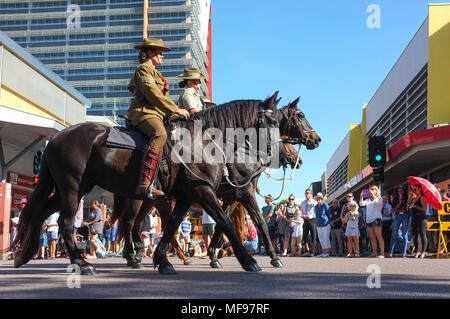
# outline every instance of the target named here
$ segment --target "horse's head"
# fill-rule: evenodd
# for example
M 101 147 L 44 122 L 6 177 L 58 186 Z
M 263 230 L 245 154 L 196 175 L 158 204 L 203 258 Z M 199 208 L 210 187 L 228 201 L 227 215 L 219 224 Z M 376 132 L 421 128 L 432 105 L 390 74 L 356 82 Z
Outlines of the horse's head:
M 274 95 L 265 100 L 262 105 L 262 109 L 259 115 L 259 127 L 263 126 L 270 129 L 275 129 L 282 133 L 280 125 L 282 122 L 278 115 L 277 106 L 282 98 L 278 98 L 278 90 Z M 302 161 L 298 153 L 295 149 L 292 143 L 288 142 L 287 138 L 284 140 L 280 140 L 282 146 L 277 148 L 278 152 L 279 159 L 278 164 L 285 167 L 288 165 L 290 165 L 292 169 L 298 168 L 302 165 Z M 272 144 L 274 141 L 272 135 Z M 292 136 L 293 140 L 296 136 Z M 276 156 L 275 152 L 273 155 Z
M 277 111 L 277 120 L 278 120 L 281 138 L 285 141 L 288 141 L 295 144 L 303 144 L 310 150 L 317 148 L 322 140 L 312 128 L 306 118 L 304 113 L 297 107 L 300 97 L 293 102 L 282 108 Z
M 297 164 L 297 159 L 299 155 L 292 143 L 284 142 L 282 143 L 282 147 L 280 150 L 280 166 L 287 167 L 285 166 L 290 165 L 292 170 L 293 169 L 299 169 L 303 163 L 301 158 L 300 157 Z

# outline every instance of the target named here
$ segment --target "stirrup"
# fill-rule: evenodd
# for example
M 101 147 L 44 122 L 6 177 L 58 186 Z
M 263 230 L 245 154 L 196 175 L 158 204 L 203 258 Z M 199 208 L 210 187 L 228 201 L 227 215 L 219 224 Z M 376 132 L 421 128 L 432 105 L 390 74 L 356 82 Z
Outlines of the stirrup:
M 145 197 L 147 199 L 155 199 L 166 196 L 165 195 L 163 191 L 157 189 L 153 189 L 153 182 L 148 189 L 144 191 L 143 189 L 139 188 L 136 190 L 136 194 L 139 196 Z

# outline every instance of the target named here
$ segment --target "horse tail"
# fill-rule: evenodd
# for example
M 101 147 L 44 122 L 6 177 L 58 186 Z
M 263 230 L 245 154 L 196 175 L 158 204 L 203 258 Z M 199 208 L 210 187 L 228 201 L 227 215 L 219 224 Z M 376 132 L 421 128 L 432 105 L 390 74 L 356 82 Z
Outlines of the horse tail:
M 39 246 L 39 239 L 42 226 L 46 218 L 59 209 L 60 202 L 59 197 L 55 189 L 55 182 L 49 170 L 47 160 L 47 149 L 42 159 L 39 175 L 39 181 L 36 188 L 32 193 L 28 202 L 21 213 L 18 225 L 17 234 L 9 249 L 16 252 L 14 260 L 16 268 L 28 262 L 38 250 Z
M 234 225 L 239 238 L 243 244 L 244 240 L 245 242 L 245 209 L 243 205 L 239 202 L 233 202 L 227 209 L 228 214 L 231 220 Z

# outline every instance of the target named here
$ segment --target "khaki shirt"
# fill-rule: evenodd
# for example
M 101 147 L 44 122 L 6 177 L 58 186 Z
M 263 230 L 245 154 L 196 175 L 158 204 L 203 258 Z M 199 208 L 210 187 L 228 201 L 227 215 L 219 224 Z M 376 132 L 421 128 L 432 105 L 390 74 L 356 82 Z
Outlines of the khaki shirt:
M 179 98 L 178 102 L 178 106 L 185 109 L 189 111 L 194 108 L 196 108 L 202 110 L 203 108 L 203 103 L 200 96 L 195 89 L 191 88 L 186 88 L 184 92 Z
M 158 118 L 162 120 L 166 119 L 174 114 L 179 109 L 173 101 L 168 98 L 168 93 L 165 97 L 162 92 L 165 83 L 161 78 L 161 73 L 156 70 L 151 61 L 146 61 L 137 67 L 130 82 L 130 85 L 133 89 L 134 96 L 130 102 L 130 107 L 126 115 L 133 125 L 137 125 L 144 120 L 150 118 Z

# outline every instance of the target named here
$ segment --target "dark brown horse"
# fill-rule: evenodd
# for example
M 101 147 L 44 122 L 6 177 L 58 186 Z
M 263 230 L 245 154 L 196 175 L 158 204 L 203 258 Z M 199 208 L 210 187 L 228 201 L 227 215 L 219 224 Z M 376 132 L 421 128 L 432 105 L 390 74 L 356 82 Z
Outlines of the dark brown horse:
M 101 125 L 92 123 L 83 123 L 68 128 L 56 134 L 49 143 L 45 151 L 39 178 L 40 182 L 22 213 L 18 228 L 18 234 L 12 247 L 16 247 L 15 266 L 19 267 L 30 260 L 38 248 L 40 228 L 45 219 L 55 211 L 60 211 L 59 223 L 69 252 L 71 263 L 79 266 L 82 274 L 95 273 L 94 267 L 82 258 L 80 252 L 75 246 L 72 235 L 74 217 L 80 198 L 86 194 L 96 185 L 121 196 L 139 200 L 130 202 L 131 211 L 140 211 L 141 200 L 134 193 L 138 179 L 139 167 L 142 156 L 142 152 L 106 147 L 105 141 L 110 129 Z M 190 205 L 194 203 L 200 204 L 217 223 L 229 239 L 237 258 L 246 271 L 260 271 L 259 266 L 240 243 L 229 219 L 218 204 L 216 193 L 224 176 L 224 163 L 201 162 L 184 164 L 174 163 L 172 177 L 165 190 L 176 198 L 177 202 L 161 241 L 154 255 L 155 268 L 158 264 L 160 273 L 174 273 L 173 267 L 168 261 L 165 254 L 170 240 Z M 245 129 L 262 127 L 260 124 L 277 122 L 276 103 L 277 94 L 264 101 L 254 100 L 234 101 L 221 106 L 197 113 L 193 117 L 204 121 L 206 127 L 217 127 L 224 130 L 228 127 L 237 127 Z M 304 133 L 295 131 L 293 126 L 287 124 L 279 129 L 291 139 L 301 139 Z M 287 117 L 289 123 L 296 123 L 302 117 L 299 110 Z M 194 131 L 194 124 L 188 121 L 179 125 L 189 131 Z M 318 143 L 317 135 L 315 139 L 311 139 L 311 143 Z M 128 222 L 134 225 L 134 219 Z
M 260 212 L 255 195 L 254 190 L 257 184 L 259 178 L 265 166 L 260 163 L 247 163 L 243 165 L 237 164 L 227 164 L 233 184 L 242 184 L 247 180 L 250 182 L 244 187 L 234 187 L 227 181 L 223 179 L 216 193 L 224 202 L 223 210 L 237 201 L 243 204 L 249 213 L 262 235 L 263 241 L 268 255 L 271 259 L 271 264 L 275 267 L 282 267 L 282 263 L 277 256 L 269 238 L 267 226 Z M 320 139 L 307 121 L 303 113 L 297 109 L 299 98 L 285 107 L 277 111 L 278 122 L 280 123 L 280 132 L 285 132 L 282 141 L 284 146 L 280 149 L 280 164 L 290 164 L 294 166 L 298 155 L 291 143 L 286 142 L 302 143 L 309 149 L 313 149 L 318 146 Z M 131 238 L 139 239 L 135 229 L 132 237 L 132 223 L 126 221 L 130 218 L 136 218 L 137 223 L 143 218 L 152 204 L 147 202 L 144 209 L 139 213 L 129 211 L 125 214 L 124 227 L 129 227 L 123 231 L 128 235 L 127 253 L 128 265 L 139 268 L 143 266 L 140 263 L 140 255 L 138 251 L 132 249 Z M 216 234 L 209 249 L 208 254 L 211 259 L 211 266 L 214 268 L 222 268 L 214 253 L 214 249 L 222 233 L 220 225 L 216 225 Z M 161 210 L 159 208 L 163 222 L 169 218 L 170 210 L 165 209 Z M 188 258 L 183 255 L 181 250 L 177 249 L 177 254 L 186 263 Z M 134 242 L 134 247 L 140 247 L 140 242 Z M 172 244 L 177 248 L 176 242 L 172 239 Z M 289 136 L 297 136 L 290 141 Z M 128 203 L 128 207 L 132 208 L 131 203 Z M 123 197 L 120 201 L 126 201 Z
M 224 179 L 216 193 L 224 202 L 224 210 L 232 212 L 230 216 L 237 231 L 242 227 L 242 222 L 233 219 L 236 215 L 234 209 L 227 209 L 231 204 L 234 208 L 238 202 L 240 207 L 245 207 L 261 234 L 267 255 L 271 258 L 271 265 L 278 268 L 283 266 L 272 245 L 268 232 L 267 226 L 260 212 L 255 195 L 255 190 L 258 180 L 264 169 L 269 163 L 264 164 L 258 163 L 247 163 L 243 165 L 235 164 L 226 164 L 232 175 L 232 183 L 241 184 L 251 176 L 250 182 L 244 187 L 234 187 Z M 128 200 L 115 194 L 114 218 L 120 219 L 119 226 L 120 233 L 125 237 L 124 256 L 127 260 L 127 265 L 136 268 L 143 268 L 141 261 L 141 254 L 142 244 L 138 236 L 137 227 L 153 205 L 156 205 L 161 216 L 163 226 L 167 225 L 171 212 L 171 206 L 163 201 L 146 201 L 139 212 L 132 211 L 139 206 L 132 206 L 132 200 Z M 292 139 L 291 142 L 304 144 L 308 149 L 313 149 L 318 146 L 320 139 L 307 121 L 303 114 L 299 112 L 297 106 L 299 98 L 277 112 L 279 117 L 280 127 L 285 134 L 280 141 L 282 146 L 278 148 L 279 154 L 279 165 L 285 167 L 289 165 L 294 168 L 298 154 L 292 144 L 288 142 L 288 134 L 298 136 L 292 132 L 293 128 L 302 132 L 301 138 Z M 214 251 L 222 234 L 219 225 L 211 243 L 208 253 L 211 259 L 210 267 L 217 268 L 222 267 L 218 260 Z M 186 265 L 191 262 L 184 254 L 173 237 L 171 242 L 176 251 L 178 256 Z M 300 167 L 301 161 L 296 168 Z
M 164 229 L 168 222 L 172 211 L 171 200 L 164 199 L 160 199 L 156 201 L 148 200 L 143 203 L 139 212 L 133 212 L 133 207 L 136 208 L 139 206 L 133 206 L 130 200 L 118 195 L 114 195 L 114 203 L 112 221 L 119 220 L 119 232 L 120 238 L 124 238 L 125 242 L 123 255 L 127 260 L 127 266 L 137 269 L 144 268 L 141 262 L 141 257 L 143 245 L 138 234 L 138 228 L 143 219 L 148 213 L 154 204 L 159 211 L 162 223 L 162 229 Z M 244 206 L 240 202 L 236 201 L 230 204 L 225 210 L 230 218 L 240 239 L 244 220 L 241 211 L 235 208 L 244 209 Z M 279 149 L 279 161 L 281 166 L 285 167 L 289 165 L 294 168 L 298 154 L 292 144 L 285 142 Z M 263 238 L 268 237 L 265 248 L 272 260 L 271 263 L 274 267 L 282 267 L 283 265 L 275 253 L 270 253 L 273 249 L 268 234 L 265 234 L 263 227 L 258 227 Z M 174 236 L 171 243 L 176 252 L 178 257 L 187 265 L 191 263 L 190 258 L 186 256 Z M 250 191 L 261 174 L 259 172 L 246 191 L 241 190 L 237 194 L 240 199 L 247 196 L 246 202 L 250 200 L 254 195 L 254 190 Z M 228 200 L 232 201 L 236 195 L 236 189 L 232 187 L 224 180 L 223 184 L 228 186 L 230 190 L 226 191 Z M 216 257 L 212 250 L 209 254 L 211 257 L 211 266 L 214 268 L 222 268 Z M 260 214 L 253 209 L 252 214 L 255 224 L 258 226 L 262 225 L 259 219 Z M 214 248 L 218 242 L 222 232 L 217 231 L 217 235 L 213 239 L 211 247 Z M 258 163 L 253 169 L 249 174 L 258 169 L 260 165 Z M 300 161 L 295 168 L 300 168 L 301 165 Z M 234 165 L 229 164 L 231 170 Z M 253 198 L 253 202 L 256 202 L 256 198 Z M 240 181 L 232 181 L 236 183 Z

